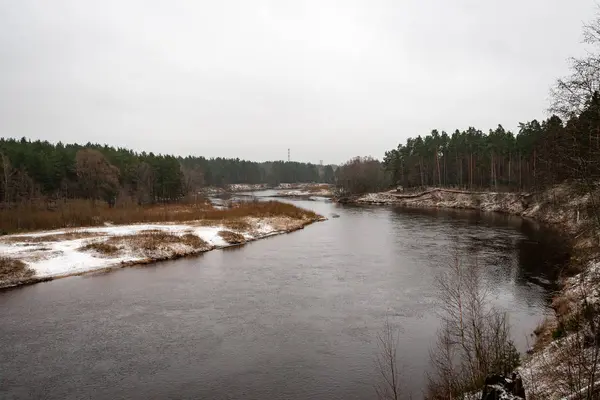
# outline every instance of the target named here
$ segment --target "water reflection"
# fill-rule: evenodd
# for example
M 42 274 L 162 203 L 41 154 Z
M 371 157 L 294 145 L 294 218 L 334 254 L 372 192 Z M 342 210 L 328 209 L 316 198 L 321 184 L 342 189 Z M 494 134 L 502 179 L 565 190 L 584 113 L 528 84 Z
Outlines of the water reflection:
M 0 398 L 128 398 L 293 399 L 320 398 L 373 399 L 375 337 L 386 317 L 402 331 L 400 349 L 406 367 L 405 378 L 417 399 L 425 380 L 429 350 L 439 323 L 435 309 L 437 298 L 433 281 L 455 247 L 479 259 L 496 304 L 509 310 L 518 348 L 526 348 L 526 339 L 544 313 L 548 292 L 539 282 L 552 282 L 564 253 L 554 235 L 533 224 L 502 215 L 455 211 L 394 209 L 390 207 L 351 207 L 322 202 L 286 199 L 327 216 L 334 212 L 341 216 L 288 235 L 281 235 L 224 251 L 214 251 L 196 259 L 186 259 L 83 278 L 70 278 L 0 293 L 0 370 L 2 374 Z

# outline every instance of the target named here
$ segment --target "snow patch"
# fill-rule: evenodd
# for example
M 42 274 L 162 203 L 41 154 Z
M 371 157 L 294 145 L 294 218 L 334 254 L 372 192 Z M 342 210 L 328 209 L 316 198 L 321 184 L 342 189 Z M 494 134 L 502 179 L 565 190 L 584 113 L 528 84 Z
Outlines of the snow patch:
M 197 226 L 193 224 L 133 224 L 127 225 L 92 227 L 83 229 L 57 230 L 6 236 L 0 240 L 0 254 L 24 261 L 27 266 L 35 271 L 35 278 L 41 278 L 65 276 L 112 267 L 125 263 L 136 262 L 149 259 L 158 259 L 195 253 L 216 248 L 222 248 L 229 245 L 218 233 L 223 230 L 232 230 L 221 225 L 209 226 Z M 158 249 L 146 252 L 123 245 L 115 255 L 99 254 L 95 251 L 82 249 L 86 244 L 107 242 L 112 238 L 134 236 L 145 231 L 158 231 L 180 236 L 191 233 L 197 235 L 210 246 L 206 249 L 197 249 L 183 243 L 163 243 Z M 242 234 L 248 241 L 282 232 L 269 223 L 258 219 L 249 219 L 252 228 L 249 232 L 233 231 Z M 68 234 L 77 233 L 85 234 L 84 238 L 69 239 Z M 66 234 L 64 239 L 57 240 L 56 235 Z M 47 240 L 43 239 L 52 236 Z M 36 239 L 33 243 L 32 238 Z

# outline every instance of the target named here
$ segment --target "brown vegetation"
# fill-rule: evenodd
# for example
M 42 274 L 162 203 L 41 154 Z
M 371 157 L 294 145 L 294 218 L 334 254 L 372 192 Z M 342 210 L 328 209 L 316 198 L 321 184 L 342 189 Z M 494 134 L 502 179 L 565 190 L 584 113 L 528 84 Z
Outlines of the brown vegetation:
M 317 185 L 311 185 L 306 187 L 306 190 L 309 192 L 313 193 L 317 192 L 328 191 L 332 189 L 332 186 L 328 184 L 319 184 Z
M 93 202 L 89 200 L 70 200 L 54 204 L 40 203 L 32 203 L 16 205 L 11 208 L 0 209 L 0 232 L 9 233 L 23 231 L 45 230 L 69 227 L 98 226 L 108 223 L 123 224 L 146 222 L 180 222 L 197 220 L 218 221 L 231 229 L 246 228 L 244 218 L 251 217 L 258 218 L 284 216 L 296 219 L 315 220 L 320 217 L 315 213 L 292 205 L 274 201 L 264 202 L 247 202 L 235 203 L 228 209 L 217 209 L 206 203 L 183 203 L 159 205 L 149 205 L 139 206 L 135 204 L 124 204 L 111 207 L 105 202 Z
M 554 318 L 547 317 L 542 320 L 538 325 L 534 331 L 535 339 L 533 346 L 533 351 L 537 352 L 541 350 L 549 344 L 552 340 L 552 333 L 556 326 L 556 322 Z
M 249 231 L 252 227 L 252 226 L 249 222 L 242 219 L 234 219 L 232 220 L 227 220 L 223 221 L 222 225 L 227 228 L 237 231 Z
M 519 363 L 519 355 L 511 340 L 506 313 L 496 309 L 489 303 L 488 293 L 482 281 L 480 269 L 476 260 L 463 260 L 457 252 L 446 270 L 437 280 L 440 296 L 440 303 L 442 310 L 442 329 L 438 332 L 437 345 L 431 354 L 432 372 L 429 378 L 427 399 L 440 399 L 459 398 L 466 393 L 477 390 L 483 386 L 486 378 L 493 374 L 508 375 Z
M 134 249 L 139 249 L 145 252 L 149 252 L 163 249 L 172 244 L 182 244 L 191 247 L 196 250 L 206 250 L 210 249 L 210 245 L 200 237 L 190 233 L 181 236 L 165 232 L 159 231 L 157 232 L 150 232 L 140 233 L 136 235 L 128 235 L 111 237 L 107 240 L 106 244 L 114 246 L 118 246 L 127 245 Z
M 96 237 L 105 235 L 104 233 L 98 232 L 76 231 L 67 232 L 58 234 L 53 234 L 38 236 L 12 236 L 5 239 L 9 242 L 28 243 L 58 242 L 59 241 L 81 239 L 91 237 Z
M 80 250 L 87 251 L 93 251 L 108 256 L 113 256 L 119 253 L 125 246 L 135 251 L 138 250 L 147 255 L 151 252 L 170 249 L 170 245 L 177 244 L 188 246 L 195 250 L 202 251 L 208 250 L 212 247 L 208 243 L 198 236 L 191 233 L 187 233 L 183 235 L 178 235 L 158 230 L 146 230 L 134 235 L 126 235 L 110 237 L 105 241 L 97 241 L 89 243 L 81 247 Z
M 0 281 L 15 281 L 23 279 L 29 278 L 34 275 L 34 271 L 28 268 L 25 263 L 19 260 L 14 259 L 5 257 L 0 257 Z
M 219 231 L 219 236 L 225 240 L 228 244 L 242 244 L 246 242 L 246 240 L 244 236 L 238 233 L 230 231 Z
M 87 251 L 93 251 L 105 255 L 114 255 L 118 253 L 120 249 L 116 246 L 105 242 L 93 242 L 88 244 L 81 247 L 80 250 Z
M 344 194 L 359 194 L 378 191 L 383 189 L 388 186 L 385 178 L 384 169 L 379 161 L 370 157 L 355 157 L 339 167 L 336 172 L 338 176 L 338 186 Z
M 561 296 L 562 314 L 557 315 L 557 322 L 552 326 L 551 337 L 556 341 L 540 350 L 524 369 L 529 381 L 528 399 L 544 399 L 554 395 L 561 398 L 577 400 L 591 400 L 600 398 L 600 305 L 598 301 L 598 289 L 600 282 L 600 275 L 595 271 L 587 270 L 571 280 L 564 292 L 569 294 Z

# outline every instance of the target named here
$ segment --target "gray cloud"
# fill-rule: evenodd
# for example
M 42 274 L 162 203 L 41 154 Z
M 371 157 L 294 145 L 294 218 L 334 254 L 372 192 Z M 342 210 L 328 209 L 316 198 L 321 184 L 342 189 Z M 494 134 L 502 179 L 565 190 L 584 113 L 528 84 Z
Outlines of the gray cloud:
M 486 0 L 315 0 L 129 1 L 31 0 L 0 0 L 0 135 L 66 142 L 97 142 L 155 152 L 248 158 L 259 160 L 285 158 L 289 146 L 295 160 L 340 162 L 354 155 L 382 156 L 383 152 L 409 137 L 424 134 L 435 128 L 448 131 L 472 125 L 486 130 L 500 123 L 514 130 L 520 121 L 545 117 L 549 85 L 567 70 L 566 58 L 581 53 L 581 25 L 595 15 L 594 0 Z

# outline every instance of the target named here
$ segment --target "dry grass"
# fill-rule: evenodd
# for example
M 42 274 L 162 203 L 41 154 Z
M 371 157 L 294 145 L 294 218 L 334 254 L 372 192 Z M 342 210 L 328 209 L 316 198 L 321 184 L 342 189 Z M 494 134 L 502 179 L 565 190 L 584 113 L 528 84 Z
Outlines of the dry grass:
M 158 234 L 163 232 L 162 230 L 158 229 L 146 229 L 148 230 L 143 230 L 139 233 L 146 234 Z
M 115 255 L 121 250 L 117 246 L 104 242 L 93 242 L 79 248 L 79 250 L 86 251 L 93 251 L 105 255 Z
M 552 300 L 552 308 L 554 309 L 557 316 L 562 317 L 569 315 L 573 312 L 573 306 L 575 303 L 575 299 L 565 293 L 562 293 L 555 296 Z
M 180 242 L 191 247 L 195 249 L 209 248 L 210 246 L 207 242 L 198 236 L 194 234 L 190 233 L 187 233 L 180 237 Z
M 0 257 L 0 281 L 11 281 L 29 278 L 34 275 L 34 271 L 28 268 L 25 263 L 19 260 L 14 259 L 5 257 Z
M 195 203 L 139 206 L 132 204 L 123 205 L 111 208 L 105 203 L 82 200 L 70 200 L 49 206 L 45 202 L 22 205 L 8 209 L 0 209 L 0 232 L 8 233 L 28 231 L 56 229 L 73 227 L 100 226 L 107 222 L 115 224 L 125 224 L 145 222 L 179 222 L 201 220 L 218 221 L 233 229 L 244 225 L 244 218 L 253 217 L 261 218 L 265 217 L 284 216 L 297 219 L 315 220 L 320 217 L 313 212 L 299 208 L 293 205 L 274 201 L 266 202 L 247 202 L 237 203 L 226 209 L 217 209 L 206 203 Z
M 533 346 L 534 353 L 540 351 L 548 345 L 552 340 L 552 333 L 556 327 L 556 323 L 555 319 L 548 318 L 544 318 L 538 325 L 534 330 L 535 340 Z
M 315 192 L 328 191 L 332 190 L 332 186 L 327 184 L 321 184 L 317 185 L 312 185 L 307 187 L 307 191 L 313 193 Z
M 243 219 L 233 219 L 231 220 L 227 220 L 223 221 L 222 225 L 227 228 L 237 231 L 248 231 L 252 229 L 252 225 L 250 223 Z
M 54 234 L 39 236 L 24 236 L 10 237 L 5 240 L 9 242 L 29 243 L 58 242 L 58 241 L 73 240 L 91 237 L 103 236 L 105 233 L 99 233 L 83 231 L 73 231 L 60 234 Z
M 115 236 L 110 238 L 106 241 L 107 245 L 112 246 L 127 245 L 135 249 L 139 249 L 145 251 L 154 251 L 164 249 L 173 244 L 181 244 L 189 246 L 196 250 L 208 250 L 211 246 L 197 235 L 189 233 L 181 236 L 162 231 L 152 232 L 145 231 L 136 235 Z
M 246 242 L 246 240 L 244 236 L 238 233 L 230 231 L 219 231 L 218 233 L 220 237 L 224 239 L 228 244 L 242 244 Z

